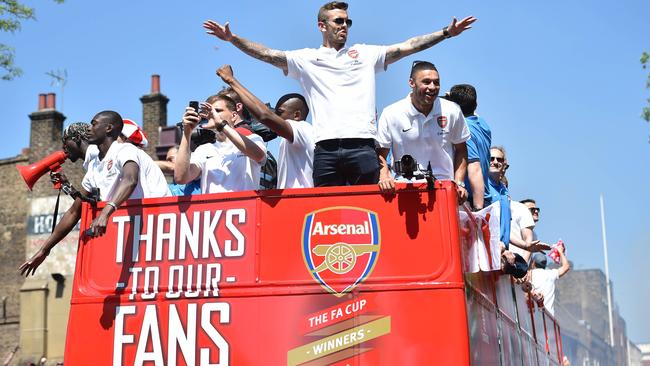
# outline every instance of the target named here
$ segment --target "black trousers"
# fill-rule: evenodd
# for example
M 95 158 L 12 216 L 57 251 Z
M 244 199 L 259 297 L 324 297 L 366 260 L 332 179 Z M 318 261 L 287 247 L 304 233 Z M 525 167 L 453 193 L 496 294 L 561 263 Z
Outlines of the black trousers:
M 349 138 L 347 139 L 335 139 L 325 140 L 317 142 L 314 151 L 313 174 L 314 187 L 355 185 L 374 184 L 378 183 L 379 175 L 379 163 L 378 156 L 376 152 L 374 139 L 370 139 Z

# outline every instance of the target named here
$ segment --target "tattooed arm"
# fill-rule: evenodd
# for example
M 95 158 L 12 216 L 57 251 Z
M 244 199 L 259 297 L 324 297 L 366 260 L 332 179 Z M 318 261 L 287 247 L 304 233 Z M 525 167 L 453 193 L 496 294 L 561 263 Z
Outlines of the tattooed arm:
M 247 40 L 232 33 L 229 27 L 229 23 L 225 23 L 223 26 L 211 20 L 203 22 L 203 26 L 207 31 L 207 33 L 215 36 L 227 42 L 229 42 L 246 54 L 257 59 L 265 62 L 282 69 L 285 74 L 288 72 L 287 67 L 287 61 L 285 52 L 272 49 L 258 43 Z
M 389 46 L 386 51 L 385 66 L 397 61 L 404 57 L 429 48 L 438 43 L 447 37 L 442 30 L 430 34 L 414 37 L 403 42 Z M 454 17 L 448 27 L 446 27 L 448 33 L 448 37 L 456 36 L 460 34 L 464 31 L 471 28 L 471 24 L 477 19 L 471 16 L 470 16 L 458 21 Z

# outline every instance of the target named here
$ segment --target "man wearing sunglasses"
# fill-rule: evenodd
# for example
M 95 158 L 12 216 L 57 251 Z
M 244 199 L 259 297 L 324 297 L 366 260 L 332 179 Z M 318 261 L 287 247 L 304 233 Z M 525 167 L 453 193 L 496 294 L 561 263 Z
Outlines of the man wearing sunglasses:
M 322 46 L 317 49 L 304 49 L 292 51 L 273 50 L 232 33 L 228 23 L 224 25 L 208 20 L 203 25 L 210 34 L 231 43 L 248 55 L 282 69 L 285 74 L 299 81 L 312 114 L 315 143 L 313 178 L 315 186 L 328 186 L 376 183 L 379 173 L 379 164 L 375 150 L 376 120 L 375 97 L 375 74 L 386 69 L 388 65 L 404 57 L 431 47 L 445 39 L 456 36 L 467 30 L 476 19 L 470 16 L 458 21 L 454 17 L 450 25 L 438 31 L 409 39 L 403 42 L 389 46 L 375 46 L 356 44 L 349 47 L 345 46 L 352 22 L 347 13 L 348 3 L 335 1 L 323 5 L 318 12 L 317 23 L 322 36 Z
M 430 163 L 435 179 L 454 180 L 457 184 L 459 204 L 467 199 L 467 191 L 464 186 L 467 164 L 467 149 L 466 142 L 471 136 L 459 105 L 438 96 L 440 85 L 440 77 L 434 64 L 424 61 L 415 61 L 408 82 L 412 92 L 405 98 L 385 108 L 380 117 L 378 127 L 378 137 L 381 172 L 378 180 L 380 189 L 384 192 L 391 192 L 394 188 L 394 182 L 386 161 L 389 151 L 392 151 L 393 161 L 399 160 L 405 155 L 411 155 L 418 163 L 421 171 L 427 168 Z M 398 181 L 403 178 L 398 176 Z

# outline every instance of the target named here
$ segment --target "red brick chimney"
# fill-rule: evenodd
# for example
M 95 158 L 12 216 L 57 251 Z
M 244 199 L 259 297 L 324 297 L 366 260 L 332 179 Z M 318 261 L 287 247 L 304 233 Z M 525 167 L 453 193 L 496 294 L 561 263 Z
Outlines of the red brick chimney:
M 29 164 L 33 163 L 52 153 L 53 152 L 62 148 L 61 138 L 63 127 L 63 123 L 66 118 L 61 112 L 57 111 L 55 103 L 56 97 L 54 93 L 38 94 L 38 110 L 28 115 L 31 121 L 30 132 L 30 144 L 28 150 Z M 33 191 L 36 196 L 48 195 L 52 194 L 51 184 L 48 179 L 41 179 L 36 185 Z
M 155 160 L 157 160 L 156 153 L 156 147 L 159 145 L 161 128 L 167 125 L 167 104 L 169 100 L 166 96 L 161 93 L 160 82 L 160 75 L 152 75 L 151 80 L 151 93 L 141 96 L 140 100 L 143 106 L 143 117 L 142 121 L 143 129 L 147 136 L 149 143 L 146 152 Z

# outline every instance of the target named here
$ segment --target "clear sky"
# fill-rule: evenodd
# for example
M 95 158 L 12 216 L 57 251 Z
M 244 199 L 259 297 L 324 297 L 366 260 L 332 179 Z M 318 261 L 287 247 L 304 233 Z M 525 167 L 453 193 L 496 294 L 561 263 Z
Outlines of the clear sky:
M 537 231 L 541 239 L 552 243 L 562 237 L 576 269 L 604 268 L 598 194 L 605 196 L 608 243 L 615 301 L 627 322 L 628 334 L 633 342 L 650 342 L 648 259 L 650 255 L 650 237 L 645 230 L 650 223 L 650 199 L 644 192 L 650 180 L 650 125 L 640 119 L 641 108 L 650 94 L 644 87 L 647 70 L 643 72 L 638 61 L 643 50 L 650 50 L 650 3 L 646 0 L 598 1 L 389 1 L 350 1 L 350 17 L 355 20 L 347 43 L 391 44 L 447 26 L 452 16 L 477 16 L 474 29 L 397 63 L 378 76 L 377 105 L 379 110 L 408 94 L 407 77 L 412 60 L 430 60 L 439 67 L 443 91 L 458 83 L 471 83 L 479 90 L 479 113 L 491 124 L 494 143 L 506 146 L 510 167 L 508 174 L 513 199 L 535 198 L 542 209 Z M 20 79 L 0 83 L 0 158 L 16 156 L 29 142 L 29 114 L 37 109 L 37 93 L 57 92 L 57 108 L 67 116 L 66 123 L 89 120 L 99 110 L 112 109 L 141 123 L 142 111 L 139 97 L 149 92 L 151 74 L 161 74 L 162 92 L 170 98 L 168 123 L 178 122 L 188 100 L 201 100 L 223 86 L 214 73 L 218 65 L 232 63 L 237 77 L 263 100 L 274 103 L 281 94 L 300 91 L 298 84 L 276 68 L 245 56 L 232 46 L 203 33 L 202 20 L 230 21 L 233 32 L 279 50 L 319 46 L 321 40 L 315 21 L 320 1 L 150 1 L 67 1 L 61 5 L 42 0 L 26 2 L 36 8 L 37 21 L 24 23 L 21 33 L 0 35 L 0 42 L 16 46 L 16 62 L 26 72 Z M 56 69 L 69 73 L 64 96 L 44 73 Z

